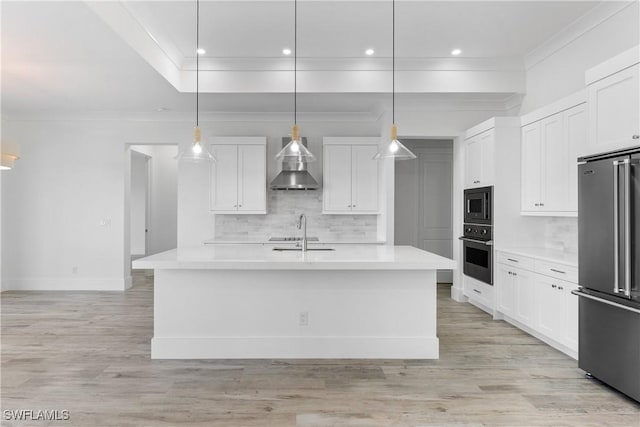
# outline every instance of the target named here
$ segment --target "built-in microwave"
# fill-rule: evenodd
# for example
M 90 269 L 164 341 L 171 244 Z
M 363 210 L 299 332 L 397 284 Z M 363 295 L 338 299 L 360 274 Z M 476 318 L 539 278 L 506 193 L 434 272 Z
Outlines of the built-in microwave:
M 487 187 L 483 187 L 464 190 L 464 223 L 477 224 L 492 224 L 492 193 L 493 187 L 489 186 Z

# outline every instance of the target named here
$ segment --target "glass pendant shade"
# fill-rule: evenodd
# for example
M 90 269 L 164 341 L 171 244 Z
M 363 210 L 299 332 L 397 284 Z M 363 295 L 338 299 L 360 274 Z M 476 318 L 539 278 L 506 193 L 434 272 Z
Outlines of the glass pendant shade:
M 10 170 L 14 167 L 14 163 L 18 158 L 17 156 L 9 154 L 2 153 L 0 156 L 0 170 Z
M 291 140 L 276 156 L 276 160 L 287 161 L 310 162 L 316 161 L 316 157 L 302 144 L 299 134 L 299 130 L 297 125 L 294 125 L 292 131 L 292 136 Z
M 390 140 L 382 146 L 373 158 L 374 160 L 378 160 L 388 158 L 393 158 L 397 160 L 409 160 L 418 158 L 414 154 L 398 140 L 397 133 L 397 125 L 393 124 L 391 128 Z
M 194 140 L 191 145 L 188 146 L 181 150 L 175 158 L 180 161 L 199 162 L 212 162 L 216 160 L 215 158 L 207 149 L 201 142 L 201 132 L 199 127 L 196 127 L 194 133 Z

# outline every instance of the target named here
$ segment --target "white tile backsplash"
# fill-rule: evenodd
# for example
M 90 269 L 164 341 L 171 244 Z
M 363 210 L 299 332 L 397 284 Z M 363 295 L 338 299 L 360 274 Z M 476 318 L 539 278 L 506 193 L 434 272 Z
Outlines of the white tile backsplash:
M 552 249 L 562 250 L 563 252 L 578 253 L 578 218 L 551 217 L 553 218 L 547 218 L 545 229 L 545 247 Z
M 304 213 L 307 218 L 307 235 L 317 237 L 322 241 L 346 240 L 363 241 L 375 241 L 377 237 L 377 215 L 322 215 L 322 191 L 279 191 L 269 190 L 267 194 L 268 200 L 267 215 L 239 215 L 215 214 L 215 240 L 234 241 L 244 240 L 257 241 L 264 241 L 273 236 L 300 236 L 302 232 L 295 227 L 300 214 Z

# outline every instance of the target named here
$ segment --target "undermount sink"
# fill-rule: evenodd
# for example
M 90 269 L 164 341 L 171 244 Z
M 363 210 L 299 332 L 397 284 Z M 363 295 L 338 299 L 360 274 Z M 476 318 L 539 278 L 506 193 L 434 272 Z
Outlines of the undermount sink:
M 286 248 L 282 247 L 276 247 L 271 250 L 276 251 L 302 251 L 302 248 L 298 247 L 290 247 Z M 307 251 L 333 251 L 336 249 L 332 248 L 307 248 Z

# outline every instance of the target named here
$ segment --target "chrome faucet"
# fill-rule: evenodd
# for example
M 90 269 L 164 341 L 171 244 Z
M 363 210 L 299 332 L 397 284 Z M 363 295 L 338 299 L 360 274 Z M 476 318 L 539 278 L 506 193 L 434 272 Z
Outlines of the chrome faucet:
M 303 235 L 301 243 L 301 248 L 303 253 L 307 251 L 307 220 L 305 214 L 303 214 L 305 213 L 301 214 L 297 223 L 297 228 L 299 229 L 303 228 Z

